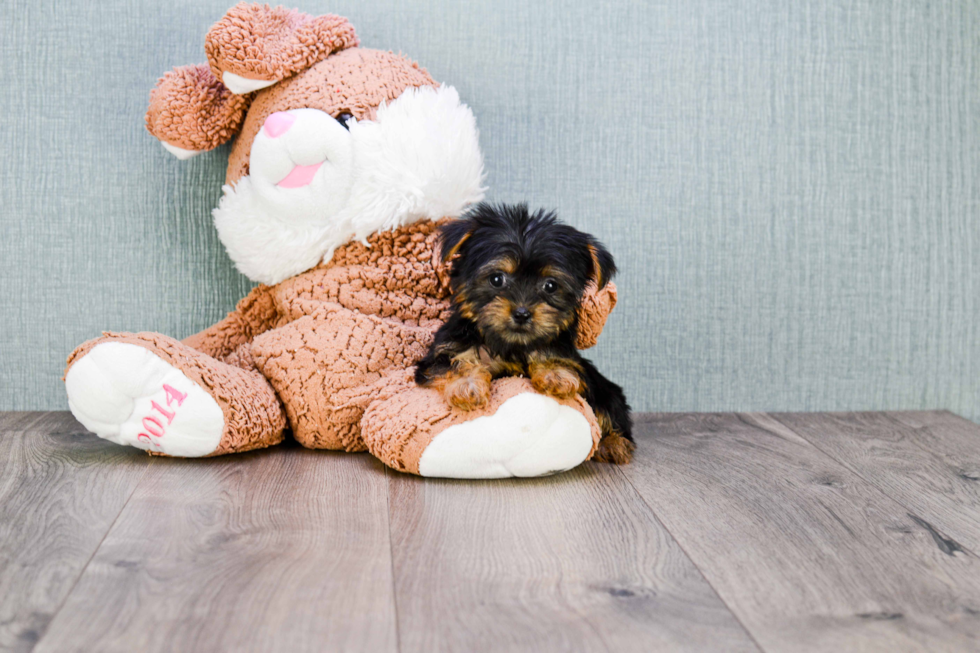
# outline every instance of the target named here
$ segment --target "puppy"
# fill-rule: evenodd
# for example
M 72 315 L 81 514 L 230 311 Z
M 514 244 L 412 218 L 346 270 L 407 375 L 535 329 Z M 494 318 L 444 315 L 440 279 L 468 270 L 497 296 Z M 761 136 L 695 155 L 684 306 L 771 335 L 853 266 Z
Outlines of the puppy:
M 553 213 L 529 213 L 526 205 L 506 206 L 481 203 L 461 219 L 446 223 L 441 229 L 440 240 L 443 261 L 451 263 L 452 315 L 436 334 L 428 353 L 417 365 L 415 380 L 419 385 L 439 389 L 451 405 L 468 411 L 487 403 L 492 378 L 526 374 L 537 391 L 562 399 L 581 393 L 595 413 L 603 434 L 595 460 L 621 464 L 630 462 L 634 448 L 630 410 L 621 387 L 605 378 L 575 347 L 579 306 L 589 281 L 594 280 L 601 289 L 616 271 L 612 255 L 594 238 L 558 221 Z

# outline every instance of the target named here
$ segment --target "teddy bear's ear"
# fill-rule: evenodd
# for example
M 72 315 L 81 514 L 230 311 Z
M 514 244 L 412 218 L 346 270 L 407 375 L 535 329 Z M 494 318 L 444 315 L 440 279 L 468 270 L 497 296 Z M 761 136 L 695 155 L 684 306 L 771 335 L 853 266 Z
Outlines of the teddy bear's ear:
M 148 131 L 160 141 L 166 149 L 182 160 L 204 151 L 210 150 L 232 138 L 240 128 L 251 98 L 235 95 L 213 76 L 207 63 L 179 67 L 165 74 L 151 92 L 150 103 L 145 119 Z
M 358 45 L 358 40 L 353 28 L 346 19 L 333 15 L 313 17 L 295 10 L 243 2 L 230 9 L 224 17 L 210 29 L 206 37 L 205 49 L 213 74 L 235 94 L 245 94 L 264 88 L 304 70 L 337 51 Z

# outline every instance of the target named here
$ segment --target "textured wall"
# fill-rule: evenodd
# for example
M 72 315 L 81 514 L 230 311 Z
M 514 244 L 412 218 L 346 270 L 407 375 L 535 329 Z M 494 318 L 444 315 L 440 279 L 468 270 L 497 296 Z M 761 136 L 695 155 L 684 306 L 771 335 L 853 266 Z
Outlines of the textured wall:
M 312 13 L 334 12 L 350 17 L 366 46 L 400 50 L 419 60 L 437 79 L 454 83 L 479 117 L 493 198 L 557 207 L 568 220 L 601 236 L 620 259 L 622 301 L 593 356 L 611 376 L 624 382 L 636 408 L 647 410 L 947 408 L 980 419 L 980 214 L 980 4 L 961 0 L 709 2 L 686 0 L 623 3 L 432 0 L 428 2 L 303 0 L 301 8 Z M 203 34 L 233 0 L 83 3 L 6 0 L 0 10 L 0 215 L 0 277 L 10 292 L 1 303 L 5 327 L 0 333 L 0 409 L 65 408 L 61 364 L 74 345 L 104 330 L 158 330 L 181 338 L 219 319 L 251 286 L 231 266 L 210 224 L 209 211 L 219 199 L 226 148 L 184 163 L 169 157 L 141 127 L 148 90 L 171 65 L 203 61 Z

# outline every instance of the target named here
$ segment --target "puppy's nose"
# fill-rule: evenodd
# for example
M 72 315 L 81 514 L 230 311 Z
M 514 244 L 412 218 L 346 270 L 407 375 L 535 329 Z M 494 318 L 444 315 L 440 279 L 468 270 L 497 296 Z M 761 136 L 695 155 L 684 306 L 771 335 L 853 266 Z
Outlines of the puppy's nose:
M 527 323 L 531 319 L 532 315 L 530 311 L 525 307 L 520 307 L 513 312 L 513 319 L 518 325 L 522 325 Z

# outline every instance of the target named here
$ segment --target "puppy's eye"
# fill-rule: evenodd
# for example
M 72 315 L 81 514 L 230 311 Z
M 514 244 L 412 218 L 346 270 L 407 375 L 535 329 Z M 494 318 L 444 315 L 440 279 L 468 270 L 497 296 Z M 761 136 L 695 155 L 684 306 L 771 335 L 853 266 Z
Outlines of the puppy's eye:
M 336 116 L 336 120 L 346 129 L 349 131 L 349 127 L 348 122 L 353 118 L 352 114 L 347 112 L 343 112 Z
M 559 286 L 557 282 L 552 279 L 547 279 L 543 285 L 543 289 L 547 294 L 552 294 L 558 290 Z
M 490 275 L 489 280 L 490 285 L 497 288 L 503 287 L 505 279 L 503 273 L 497 272 Z

